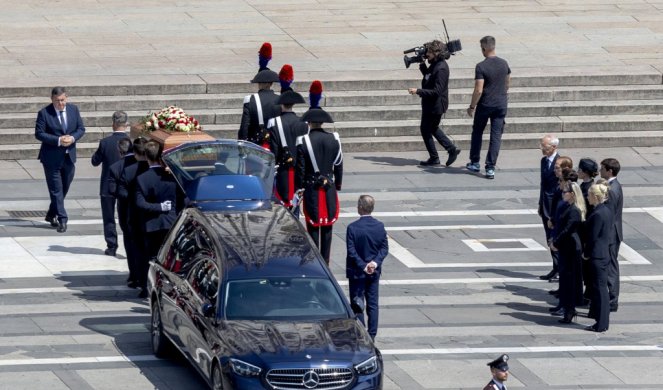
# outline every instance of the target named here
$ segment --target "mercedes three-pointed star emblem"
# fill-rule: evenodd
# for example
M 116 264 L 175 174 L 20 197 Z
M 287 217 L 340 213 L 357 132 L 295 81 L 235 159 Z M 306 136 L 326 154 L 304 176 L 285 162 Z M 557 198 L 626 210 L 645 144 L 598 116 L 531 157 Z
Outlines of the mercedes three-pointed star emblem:
M 302 380 L 303 385 L 308 389 L 312 389 L 317 387 L 320 379 L 318 374 L 314 371 L 312 370 L 305 373 Z

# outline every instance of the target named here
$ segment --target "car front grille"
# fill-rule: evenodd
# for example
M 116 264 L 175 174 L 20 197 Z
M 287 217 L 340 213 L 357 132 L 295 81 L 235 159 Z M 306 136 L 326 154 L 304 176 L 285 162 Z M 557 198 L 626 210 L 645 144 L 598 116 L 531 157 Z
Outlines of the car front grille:
M 322 389 L 326 390 L 343 389 L 352 383 L 353 379 L 353 371 L 348 368 L 307 368 L 303 369 L 274 369 L 269 371 L 266 378 L 268 383 L 276 390 L 295 390 Z

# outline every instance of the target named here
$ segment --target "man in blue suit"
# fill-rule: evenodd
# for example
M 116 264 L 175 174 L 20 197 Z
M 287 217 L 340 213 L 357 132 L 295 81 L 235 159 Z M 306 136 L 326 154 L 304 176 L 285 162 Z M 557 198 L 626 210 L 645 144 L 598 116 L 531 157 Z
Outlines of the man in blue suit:
M 42 142 L 38 157 L 43 166 L 50 198 L 50 204 L 45 220 L 62 233 L 66 232 L 68 217 L 64 205 L 64 200 L 74 177 L 76 157 L 76 143 L 85 133 L 84 125 L 77 106 L 67 103 L 67 95 L 64 87 L 54 87 L 51 96 L 52 103 L 39 111 L 36 122 L 35 131 L 35 137 Z
M 363 314 L 364 299 L 368 318 L 368 332 L 373 340 L 377 334 L 379 306 L 378 304 L 379 284 L 382 263 L 388 254 L 388 239 L 384 224 L 371 216 L 374 208 L 374 198 L 369 195 L 360 195 L 358 202 L 358 211 L 360 219 L 348 225 L 346 237 L 347 250 L 346 265 L 346 276 L 349 280 L 349 288 L 351 304 L 360 321 L 365 324 Z
M 102 166 L 100 181 L 100 194 L 103 225 L 105 240 L 107 244 L 107 248 L 104 253 L 109 256 L 115 256 L 118 247 L 117 234 L 115 220 L 115 198 L 109 189 L 109 184 L 110 166 L 122 158 L 118 146 L 119 141 L 123 139 L 129 139 L 127 134 L 128 118 L 127 114 L 122 111 L 116 111 L 112 116 L 112 125 L 113 133 L 100 140 L 98 148 L 91 158 L 91 162 L 93 166 Z

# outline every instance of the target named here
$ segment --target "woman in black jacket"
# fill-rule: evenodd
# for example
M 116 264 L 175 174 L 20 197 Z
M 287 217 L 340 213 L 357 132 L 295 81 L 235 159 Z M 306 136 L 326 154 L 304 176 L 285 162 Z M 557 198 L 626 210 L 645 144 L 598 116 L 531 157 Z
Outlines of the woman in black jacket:
M 449 67 L 446 60 L 451 56 L 445 44 L 437 39 L 425 44 L 426 52 L 425 56 L 430 66 L 420 63 L 420 70 L 423 76 L 421 88 L 409 88 L 408 92 L 412 95 L 416 94 L 421 97 L 422 113 L 420 127 L 420 131 L 430 158 L 420 162 L 420 166 L 433 166 L 441 164 L 433 137 L 437 140 L 449 154 L 445 165 L 450 166 L 456 159 L 460 150 L 439 127 L 442 117 L 446 113 L 449 103 L 448 93 Z
M 582 285 L 581 260 L 582 248 L 579 233 L 580 226 L 585 217 L 586 208 L 581 190 L 578 184 L 572 181 L 567 181 L 562 189 L 562 200 L 568 205 L 560 215 L 555 227 L 555 232 L 550 245 L 551 250 L 559 252 L 560 269 L 559 284 L 560 311 L 565 317 L 559 321 L 566 324 L 571 323 L 576 314 L 575 307 L 577 300 L 582 294 Z
M 609 246 L 613 232 L 614 216 L 612 209 L 605 204 L 608 194 L 608 187 L 604 184 L 594 184 L 589 189 L 588 195 L 589 203 L 593 206 L 593 210 L 587 220 L 586 226 L 587 232 L 587 240 L 584 250 L 584 258 L 590 261 L 592 273 L 592 297 L 588 316 L 595 319 L 596 323 L 586 328 L 587 331 L 602 332 L 607 331 L 609 326 L 609 299 L 607 283 L 607 268 L 610 262 Z

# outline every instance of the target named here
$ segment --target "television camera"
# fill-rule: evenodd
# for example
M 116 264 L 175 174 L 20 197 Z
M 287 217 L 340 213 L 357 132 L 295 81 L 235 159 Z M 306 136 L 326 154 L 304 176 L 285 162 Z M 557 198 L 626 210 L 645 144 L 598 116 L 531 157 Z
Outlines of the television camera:
M 403 53 L 405 54 L 403 59 L 405 65 L 408 69 L 412 63 L 423 63 L 427 52 L 431 42 L 424 43 L 426 44 L 405 50 Z M 454 40 L 450 40 L 448 32 L 444 21 L 443 19 L 443 24 L 445 32 L 445 45 L 447 50 L 444 55 L 445 60 L 450 58 L 450 56 L 462 50 L 461 41 L 458 39 Z M 409 57 L 406 55 L 414 52 L 414 56 Z

